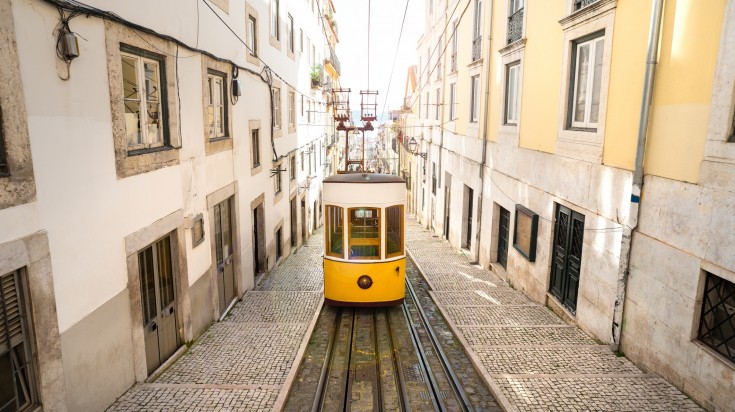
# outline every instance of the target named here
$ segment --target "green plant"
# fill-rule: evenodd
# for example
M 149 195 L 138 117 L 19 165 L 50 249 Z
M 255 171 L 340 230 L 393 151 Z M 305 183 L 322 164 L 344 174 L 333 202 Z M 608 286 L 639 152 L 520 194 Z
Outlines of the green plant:
M 311 69 L 310 75 L 313 83 L 316 83 L 320 82 L 321 78 L 322 66 L 319 64 L 315 64 Z

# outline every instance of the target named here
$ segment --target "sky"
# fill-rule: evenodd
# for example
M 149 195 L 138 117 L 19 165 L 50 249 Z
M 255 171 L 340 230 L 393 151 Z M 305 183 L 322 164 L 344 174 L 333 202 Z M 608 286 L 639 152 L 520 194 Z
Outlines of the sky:
M 382 112 L 387 97 L 387 110 L 399 109 L 402 103 L 406 80 L 407 70 L 410 65 L 417 64 L 416 45 L 423 31 L 424 0 L 419 0 L 333 0 L 339 40 L 336 50 L 341 66 L 340 85 L 353 91 L 350 100 L 352 110 L 359 110 L 360 95 L 358 91 L 368 89 L 368 10 L 370 10 L 370 61 L 369 86 L 371 90 L 378 89 L 378 112 Z M 389 82 L 404 13 L 406 9 L 406 1 L 409 3 L 389 91 Z

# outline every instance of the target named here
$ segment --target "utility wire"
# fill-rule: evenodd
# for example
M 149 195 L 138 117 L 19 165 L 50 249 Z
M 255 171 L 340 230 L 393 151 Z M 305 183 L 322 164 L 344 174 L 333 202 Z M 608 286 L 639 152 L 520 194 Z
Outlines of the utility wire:
M 401 39 L 406 17 L 409 4 L 411 0 L 406 0 L 406 4 L 400 30 L 392 67 L 388 85 L 386 92 L 386 96 L 384 101 L 384 105 L 382 113 L 385 113 L 387 105 L 388 95 L 391 85 L 396 63 L 397 62 L 397 58 L 399 51 Z

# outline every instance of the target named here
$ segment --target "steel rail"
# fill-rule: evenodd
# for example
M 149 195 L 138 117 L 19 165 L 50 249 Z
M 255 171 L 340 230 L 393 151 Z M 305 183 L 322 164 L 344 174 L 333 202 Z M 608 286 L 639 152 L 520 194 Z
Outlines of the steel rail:
M 357 310 L 353 309 L 352 314 L 353 314 L 352 327 L 350 342 L 350 349 L 348 355 L 346 358 L 346 372 L 345 376 L 343 408 L 342 411 L 351 411 L 351 398 L 352 400 L 351 391 L 354 379 L 351 379 L 352 374 L 352 355 L 356 350 L 355 346 L 357 341 L 356 337 L 357 331 L 356 325 L 357 321 Z
M 427 379 L 427 389 L 435 409 L 439 411 L 446 411 L 447 409 L 443 403 L 440 404 L 440 392 L 430 365 L 427 358 L 420 339 L 416 330 L 416 325 L 412 318 L 411 314 L 405 299 L 402 305 L 401 305 L 404 316 L 409 327 L 409 330 L 412 342 L 420 361 L 419 365 L 423 374 Z
M 472 405 L 448 358 L 444 352 L 434 331 L 430 324 L 427 316 L 420 304 L 414 289 L 407 276 L 406 281 L 407 289 L 416 307 L 424 328 L 427 332 L 430 341 L 445 373 L 449 379 L 453 391 L 463 411 L 469 411 L 473 410 Z M 433 380 L 431 385 L 434 385 Z M 406 305 L 404 300 L 404 306 Z
M 394 334 L 393 327 L 390 320 L 389 308 L 384 310 L 385 314 L 389 340 L 389 345 L 392 350 L 392 356 L 391 356 L 395 370 L 396 385 L 399 390 L 399 397 L 400 411 L 409 412 L 411 411 L 408 393 L 403 372 L 402 364 L 400 358 L 400 354 L 398 350 L 396 350 L 395 344 L 396 340 Z
M 334 347 L 337 340 L 341 328 L 342 318 L 344 314 L 344 308 L 340 307 L 335 317 L 334 327 L 333 327 L 328 344 L 325 358 L 323 363 L 317 388 L 311 411 L 314 412 L 318 412 L 323 409 L 325 397 L 328 387 L 327 381 L 331 371 L 331 366 L 334 360 Z M 342 389 L 346 397 L 346 380 L 342 387 Z M 349 369 L 345 368 L 345 380 L 349 375 Z M 347 362 L 347 366 L 349 366 L 349 355 L 348 353 Z M 353 317 L 352 329 L 354 329 L 354 315 Z
M 383 409 L 382 383 L 381 378 L 380 356 L 378 336 L 378 330 L 377 319 L 378 315 L 376 310 L 372 310 L 373 330 L 373 343 L 374 349 L 373 351 L 375 360 L 376 380 L 376 387 L 377 389 L 374 398 L 376 401 L 376 405 L 378 405 L 378 410 L 382 411 Z

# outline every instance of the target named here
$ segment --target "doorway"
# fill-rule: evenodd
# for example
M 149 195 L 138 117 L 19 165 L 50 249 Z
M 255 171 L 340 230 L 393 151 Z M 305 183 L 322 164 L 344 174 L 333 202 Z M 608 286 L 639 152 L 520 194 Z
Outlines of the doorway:
M 291 246 L 295 248 L 298 244 L 297 221 L 297 204 L 296 197 L 293 197 L 290 201 L 290 220 L 291 242 Z
M 265 233 L 264 229 L 265 225 L 264 205 L 261 203 L 253 209 L 253 247 L 254 269 L 254 276 L 256 277 L 265 272 L 265 258 L 266 254 L 265 239 Z
M 312 226 L 315 230 L 318 226 L 318 216 L 317 212 L 318 210 L 317 206 L 317 202 L 315 199 L 313 209 L 312 208 L 313 217 L 313 226 Z
M 450 226 L 450 210 L 451 198 L 451 174 L 445 172 L 444 200 L 444 228 L 443 237 L 447 240 L 449 240 Z
M 500 210 L 499 216 L 498 233 L 498 243 L 497 262 L 505 269 L 507 269 L 507 265 L 509 241 L 510 217 L 510 212 L 502 207 L 498 206 Z
M 473 189 L 466 185 L 464 187 L 463 212 L 463 234 L 461 247 L 464 249 L 470 250 L 472 245 L 472 232 L 473 210 L 473 205 L 474 193 Z
M 214 235 L 218 289 L 219 305 L 219 312 L 221 316 L 236 297 L 233 258 L 234 253 L 233 249 L 233 235 L 232 198 L 229 198 L 214 206 L 214 221 L 215 231 Z
M 553 258 L 550 287 L 550 293 L 574 314 L 576 314 L 576 308 L 579 284 L 584 230 L 584 215 L 581 214 L 561 205 L 557 205 L 555 216 Z
M 302 233 L 302 242 L 305 242 L 307 238 L 307 228 L 308 224 L 306 212 L 306 201 L 303 197 L 301 200 L 301 211 Z
M 172 264 L 171 235 L 168 235 L 139 252 L 138 258 L 141 288 L 141 304 L 143 312 L 144 338 L 145 343 L 147 374 L 150 375 L 179 348 L 179 340 L 176 316 L 176 288 L 174 282 L 174 270 Z

